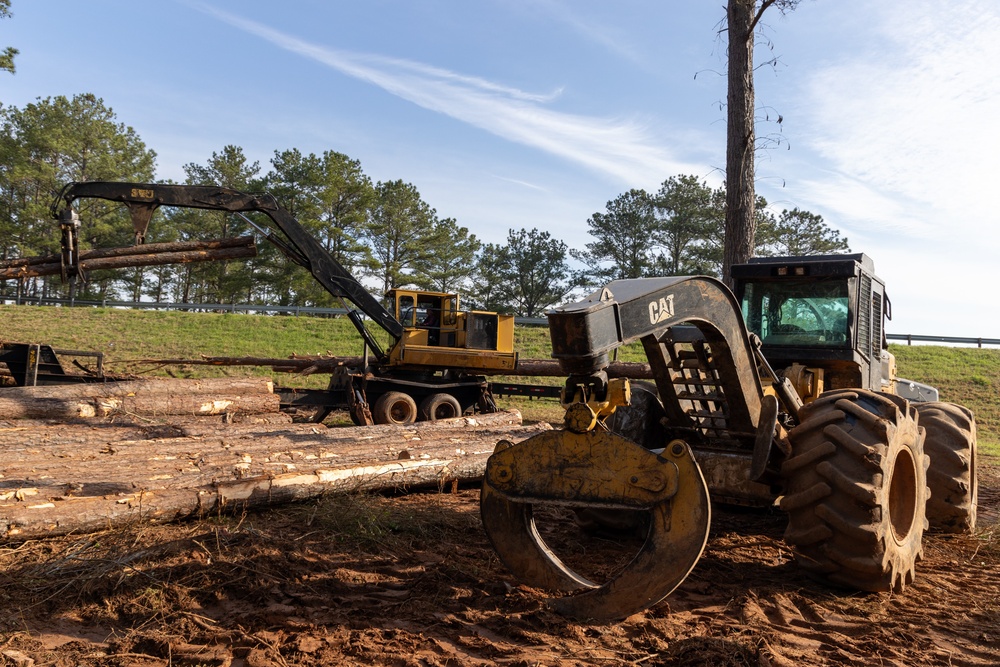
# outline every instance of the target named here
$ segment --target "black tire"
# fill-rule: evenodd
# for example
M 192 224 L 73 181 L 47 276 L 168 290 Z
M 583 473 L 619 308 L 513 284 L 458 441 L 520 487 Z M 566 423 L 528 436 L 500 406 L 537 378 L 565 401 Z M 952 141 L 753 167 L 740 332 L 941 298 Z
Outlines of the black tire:
M 372 410 L 373 421 L 377 424 L 385 424 L 406 425 L 414 423 L 417 417 L 417 407 L 413 398 L 403 392 L 390 391 L 380 396 L 375 403 Z
M 931 460 L 927 476 L 930 492 L 926 512 L 931 530 L 954 533 L 971 533 L 975 531 L 977 516 L 978 486 L 976 468 L 976 424 L 972 413 L 966 407 L 944 402 L 913 403 L 919 417 L 919 423 L 926 431 L 924 450 Z
M 856 389 L 829 391 L 801 410 L 801 423 L 789 433 L 793 455 L 783 463 L 781 471 L 787 487 L 779 506 L 790 514 L 784 540 L 793 547 L 800 566 L 812 575 L 838 585 L 865 591 L 901 591 L 913 580 L 915 563 L 923 558 L 922 537 L 927 525 L 925 510 L 928 495 L 926 475 L 929 460 L 923 451 L 924 431 L 918 427 L 914 408 L 903 398 Z
M 436 393 L 428 396 L 421 401 L 419 409 L 419 419 L 426 421 L 435 421 L 443 419 L 457 418 L 463 414 L 463 410 L 457 398 L 447 393 Z

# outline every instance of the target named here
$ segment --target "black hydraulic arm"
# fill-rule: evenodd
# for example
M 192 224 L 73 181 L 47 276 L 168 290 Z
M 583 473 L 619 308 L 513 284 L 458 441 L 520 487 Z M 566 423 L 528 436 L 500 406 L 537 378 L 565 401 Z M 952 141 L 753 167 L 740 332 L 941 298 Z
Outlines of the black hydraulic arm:
M 131 213 L 137 241 L 141 243 L 153 211 L 160 206 L 169 206 L 223 211 L 233 213 L 258 212 L 266 214 L 284 237 L 284 241 L 268 233 L 266 237 L 280 247 L 292 260 L 306 268 L 329 293 L 353 304 L 397 341 L 403 336 L 403 327 L 310 233 L 269 194 L 248 194 L 224 187 L 158 184 L 142 184 L 94 181 L 69 183 L 53 205 L 53 213 L 59 220 L 61 200 L 69 210 L 74 200 L 88 198 L 116 201 L 125 205 Z M 375 355 L 381 360 L 385 354 L 364 326 L 358 313 L 352 310 L 348 316 Z
M 659 339 L 670 327 L 684 323 L 696 326 L 711 347 L 721 381 L 728 397 L 730 426 L 742 432 L 756 432 L 760 416 L 763 391 L 749 337 L 735 297 L 720 281 L 710 277 L 696 276 L 617 280 L 576 303 L 560 307 L 548 314 L 553 353 L 567 375 L 580 377 L 598 373 L 610 364 L 609 352 L 622 345 L 641 339 L 661 394 L 671 393 L 667 356 Z

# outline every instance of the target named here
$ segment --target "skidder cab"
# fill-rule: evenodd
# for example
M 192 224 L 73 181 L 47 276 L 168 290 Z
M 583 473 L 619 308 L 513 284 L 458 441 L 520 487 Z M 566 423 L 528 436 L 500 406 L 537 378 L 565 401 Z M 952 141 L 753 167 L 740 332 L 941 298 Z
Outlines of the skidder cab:
M 810 402 L 827 389 L 856 387 L 896 393 L 895 361 L 886 348 L 883 323 L 892 316 L 883 281 L 875 276 L 873 261 L 865 254 L 798 257 L 753 258 L 748 264 L 734 266 L 732 270 L 735 289 L 748 330 L 760 339 L 764 355 L 775 368 L 782 369 L 785 376 L 790 378 L 803 401 Z

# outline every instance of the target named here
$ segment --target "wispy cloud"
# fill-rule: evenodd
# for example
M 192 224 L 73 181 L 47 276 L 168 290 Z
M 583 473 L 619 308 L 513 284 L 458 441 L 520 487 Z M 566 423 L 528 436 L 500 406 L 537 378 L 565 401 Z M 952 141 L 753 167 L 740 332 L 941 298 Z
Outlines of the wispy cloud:
M 892 11 L 880 6 L 871 25 L 874 31 L 853 58 L 814 74 L 811 87 L 814 148 L 831 163 L 849 187 L 835 197 L 859 193 L 862 183 L 873 197 L 891 197 L 906 203 L 904 220 L 894 219 L 923 234 L 954 235 L 958 228 L 982 228 L 984 220 L 998 221 L 994 200 L 997 155 L 1000 151 L 1000 137 L 995 126 L 1000 114 L 1000 80 L 995 73 L 996 62 L 1000 61 L 1000 10 L 992 0 L 976 0 L 943 4 L 921 0 L 909 3 L 894 3 Z M 894 226 L 892 217 L 881 219 L 886 226 Z
M 610 53 L 627 61 L 645 70 L 651 70 L 650 63 L 633 47 L 630 35 L 624 34 L 605 23 L 598 23 L 585 20 L 577 5 L 548 0 L 542 0 L 532 4 L 547 13 L 549 17 L 564 24 L 585 39 L 598 45 Z M 616 6 L 615 11 L 621 11 Z
M 510 178 L 505 176 L 494 174 L 494 177 L 500 180 L 541 192 L 547 192 L 548 190 L 543 187 L 523 180 Z
M 558 112 L 544 106 L 560 96 L 559 90 L 544 94 L 532 93 L 486 80 L 417 62 L 371 54 L 360 54 L 317 45 L 251 20 L 198 3 L 190 3 L 193 7 L 247 33 L 254 35 L 280 48 L 317 62 L 341 73 L 369 83 L 410 102 L 469 124 L 511 141 L 530 146 L 615 178 L 627 184 L 645 183 L 664 174 L 680 173 L 691 169 L 658 145 L 646 127 L 635 120 L 600 118 Z

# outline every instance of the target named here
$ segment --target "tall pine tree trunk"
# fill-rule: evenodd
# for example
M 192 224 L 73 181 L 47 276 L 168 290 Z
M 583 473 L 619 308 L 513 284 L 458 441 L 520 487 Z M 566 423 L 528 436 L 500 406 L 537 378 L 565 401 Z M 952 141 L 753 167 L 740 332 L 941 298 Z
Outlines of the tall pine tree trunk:
M 729 0 L 727 10 L 729 43 L 728 47 L 727 144 L 726 175 L 726 205 L 723 280 L 732 287 L 731 265 L 746 262 L 752 256 L 756 229 L 755 210 L 754 169 L 755 130 L 754 125 L 753 34 L 755 19 L 756 0 Z

